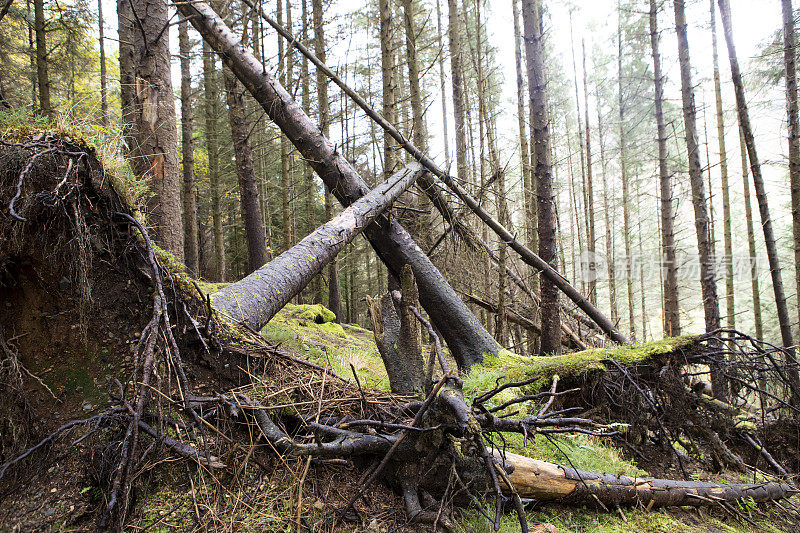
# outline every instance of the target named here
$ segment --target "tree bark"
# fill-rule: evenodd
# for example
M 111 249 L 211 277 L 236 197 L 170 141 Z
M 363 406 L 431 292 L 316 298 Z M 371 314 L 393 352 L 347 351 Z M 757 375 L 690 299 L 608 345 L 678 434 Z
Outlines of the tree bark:
M 98 21 L 99 41 L 100 63 L 101 106 L 101 123 L 104 127 L 108 126 L 108 112 L 107 89 L 107 76 L 104 31 L 104 20 L 102 8 L 102 0 L 98 0 Z M 10 0 L 8 5 L 12 4 Z
M 785 74 L 788 126 L 789 162 L 790 189 L 791 193 L 794 248 L 796 289 L 796 295 L 800 296 L 800 120 L 798 108 L 796 64 L 796 42 L 794 24 L 795 24 L 794 13 L 791 0 L 782 0 L 783 29 Z M 800 303 L 797 310 L 800 314 Z
M 44 0 L 33 0 L 34 6 L 34 25 L 36 44 L 36 57 L 37 79 L 39 91 L 39 100 L 41 112 L 51 120 L 54 118 L 54 111 L 51 105 L 50 94 L 50 80 L 48 70 L 48 60 L 46 30 L 46 22 L 44 8 Z
M 374 120 L 387 132 L 410 154 L 439 179 L 489 227 L 497 234 L 499 238 L 517 252 L 525 263 L 539 270 L 543 276 L 548 278 L 612 340 L 622 345 L 629 341 L 619 332 L 615 325 L 584 297 L 559 273 L 519 241 L 515 235 L 496 220 L 481 206 L 479 201 L 468 194 L 453 177 L 443 171 L 427 156 L 406 139 L 396 128 L 373 109 L 322 62 L 299 43 L 293 40 L 289 33 L 265 16 L 264 18 L 288 39 L 292 40 L 295 47 L 305 55 L 363 109 L 367 115 Z M 426 192 L 438 191 L 430 197 L 448 222 L 455 223 L 457 230 L 465 226 L 452 216 L 452 212 L 446 204 L 442 204 L 445 200 L 438 188 L 427 186 L 428 177 L 424 176 L 420 179 Z M 250 6 L 250 0 L 244 0 Z
M 184 240 L 184 257 L 187 270 L 192 276 L 199 276 L 198 245 L 197 202 L 195 180 L 194 143 L 193 139 L 194 117 L 191 81 L 191 49 L 188 33 L 188 21 L 179 23 L 179 39 L 181 82 L 181 117 L 183 184 L 183 218 Z
M 656 0 L 650 0 L 650 36 L 653 64 L 655 96 L 655 115 L 657 126 L 657 139 L 659 166 L 661 233 L 661 241 L 663 252 L 663 260 L 666 267 L 663 282 L 664 336 L 671 337 L 680 335 L 680 323 L 677 272 L 676 248 L 675 244 L 672 181 L 668 166 L 667 134 L 663 108 L 664 94 L 664 80 L 661 67 L 661 58 L 659 48 L 658 9 Z
M 388 224 L 388 218 L 373 223 L 377 217 L 386 211 L 402 192 L 414 183 L 425 171 L 418 163 L 412 163 L 388 180 L 357 200 L 328 222 L 321 226 L 290 249 L 241 280 L 226 287 L 213 295 L 213 306 L 238 321 L 242 321 L 254 330 L 260 330 L 282 308 L 295 296 L 348 244 L 365 229 Z
M 623 226 L 623 236 L 625 252 L 626 280 L 629 326 L 633 340 L 636 336 L 636 330 L 634 308 L 631 245 L 630 203 L 629 180 L 626 157 L 627 153 L 626 147 L 625 124 L 626 126 L 623 86 L 622 54 L 623 50 L 622 39 L 622 13 L 621 8 L 618 4 L 618 26 L 617 30 L 618 44 L 618 100 L 620 159 L 620 170 L 622 186 Z
M 758 202 L 771 276 L 782 340 L 784 347 L 793 351 L 793 341 L 791 327 L 778 255 L 761 168 L 756 149 L 754 137 L 750 122 L 742 77 L 733 41 L 732 26 L 728 0 L 719 0 L 720 14 L 727 46 L 732 77 L 737 103 L 737 109 L 750 163 L 751 172 Z M 794 389 L 800 389 L 800 376 L 796 368 L 788 369 L 791 380 L 797 385 Z M 795 404 L 800 404 L 800 398 L 794 397 Z
M 222 222 L 222 193 L 219 172 L 219 153 L 217 133 L 217 119 L 218 97 L 217 83 L 215 78 L 216 66 L 215 56 L 211 48 L 204 41 L 203 48 L 204 63 L 205 121 L 205 130 L 206 146 L 208 157 L 208 174 L 211 192 L 211 202 L 214 243 L 214 264 L 216 281 L 226 281 L 226 269 L 225 246 Z
M 584 108 L 586 132 L 586 168 L 587 228 L 587 249 L 593 260 L 596 249 L 594 199 L 591 142 L 591 132 L 588 106 L 589 100 L 588 77 L 586 66 L 586 59 L 585 42 L 582 41 L 583 74 L 584 96 Z M 596 277 L 590 274 L 590 280 L 588 284 L 588 296 L 591 302 L 595 305 L 597 304 L 597 290 Z
M 171 77 L 167 4 L 159 0 L 131 0 L 129 12 L 135 24 L 128 36 L 131 40 L 133 90 L 130 104 L 133 121 L 133 133 L 130 159 L 134 174 L 141 177 L 147 177 L 152 195 L 147 203 L 149 222 L 155 229 L 155 238 L 159 245 L 172 254 L 179 260 L 183 261 L 183 235 L 177 153 L 177 126 Z
M 458 180 L 462 183 L 468 183 L 467 153 L 465 108 L 462 63 L 462 57 L 460 27 L 458 19 L 458 7 L 457 0 L 448 0 L 448 37 L 450 52 L 452 96 L 453 100 L 456 150 L 456 167 Z
M 582 471 L 506 452 L 502 455 L 498 450 L 493 450 L 495 457 L 514 466 L 513 472 L 507 476 L 520 497 L 546 501 L 558 501 L 570 504 L 601 505 L 607 508 L 626 506 L 662 507 L 667 506 L 704 506 L 713 501 L 730 501 L 746 498 L 764 502 L 783 498 L 792 493 L 791 487 L 782 483 L 726 484 L 646 478 L 631 478 L 626 476 Z M 503 490 L 511 490 L 505 485 Z
M 321 70 L 316 69 L 317 102 L 319 115 L 319 127 L 323 136 L 327 138 L 329 134 L 329 110 L 327 78 Z M 316 56 L 324 62 L 326 54 L 326 50 L 322 4 L 322 0 L 312 0 L 312 11 L 314 30 L 314 45 Z M 337 260 L 334 258 L 328 266 L 328 307 L 337 317 L 338 322 L 341 315 L 341 301 L 338 266 Z M 326 220 L 330 220 L 332 216 L 332 197 L 328 184 L 324 182 L 324 204 Z
M 546 90 L 547 80 L 545 72 L 542 7 L 541 0 L 522 0 L 522 12 L 527 61 L 528 83 L 530 94 L 530 103 L 534 120 L 531 126 L 535 155 L 536 167 L 538 220 L 539 250 L 541 259 L 554 270 L 557 264 L 555 208 L 550 152 L 550 133 L 546 102 Z M 540 354 L 559 354 L 561 350 L 561 333 L 559 309 L 559 294 L 557 285 L 548 277 L 541 281 L 541 333 Z
M 249 52 L 242 47 L 235 36 L 205 3 L 180 4 L 180 10 L 221 55 L 226 63 L 308 161 L 344 206 L 348 205 L 366 193 L 366 185 L 355 170 L 323 135 L 287 93 Z M 479 324 L 420 248 L 414 244 L 409 235 L 395 220 L 379 228 L 373 225 L 366 230 L 366 235 L 381 258 L 396 276 L 404 263 L 411 264 L 419 288 L 420 300 L 434 323 L 448 344 L 454 357 L 461 368 L 467 368 L 483 359 L 484 353 L 497 353 L 501 348 Z
M 264 265 L 268 260 L 263 222 L 261 214 L 257 184 L 257 179 L 255 174 L 251 147 L 249 140 L 250 128 L 245 115 L 243 94 L 244 90 L 233 75 L 226 69 L 224 73 L 230 127 L 235 156 L 242 213 L 244 219 L 248 253 L 248 272 L 252 272 Z
M 739 133 L 743 189 L 744 206 L 746 222 L 750 267 L 751 290 L 752 296 L 752 307 L 754 318 L 754 326 L 756 338 L 760 340 L 764 339 L 760 297 L 759 274 L 757 260 L 757 252 L 755 240 L 755 234 L 751 202 L 747 152 L 744 135 L 740 126 Z
M 699 154 L 694 97 L 694 87 L 692 83 L 684 4 L 684 0 L 675 0 L 675 20 L 678 43 L 682 89 L 683 110 L 686 142 L 688 154 L 690 180 L 700 263 L 700 276 L 706 331 L 712 331 L 720 327 L 719 307 L 716 286 L 714 258 L 711 250 L 709 220 L 706 197 Z

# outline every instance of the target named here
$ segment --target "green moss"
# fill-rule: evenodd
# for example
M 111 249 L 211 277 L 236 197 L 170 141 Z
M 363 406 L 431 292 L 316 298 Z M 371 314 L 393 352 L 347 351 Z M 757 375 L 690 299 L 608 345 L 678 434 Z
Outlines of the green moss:
M 624 365 L 629 365 L 672 352 L 680 347 L 689 345 L 697 338 L 694 336 L 682 336 L 636 345 L 628 345 L 602 349 L 592 349 L 551 357 L 544 356 L 524 357 L 503 349 L 498 355 L 486 354 L 483 364 L 474 366 L 465 380 L 465 391 L 470 395 L 494 388 L 498 379 L 502 381 L 519 381 L 538 378 L 526 390 L 539 390 L 549 385 L 553 376 L 557 374 L 562 377 L 579 375 L 598 370 L 605 370 L 606 366 L 602 361 L 608 359 L 613 359 Z
M 295 312 L 294 314 L 297 318 L 307 320 L 321 324 L 333 323 L 336 319 L 336 315 L 324 306 L 320 304 L 304 304 L 295 306 Z
M 341 325 L 335 322 L 327 322 L 320 324 L 312 323 L 311 327 L 318 329 L 325 333 L 338 336 L 342 338 L 347 338 L 348 336 Z

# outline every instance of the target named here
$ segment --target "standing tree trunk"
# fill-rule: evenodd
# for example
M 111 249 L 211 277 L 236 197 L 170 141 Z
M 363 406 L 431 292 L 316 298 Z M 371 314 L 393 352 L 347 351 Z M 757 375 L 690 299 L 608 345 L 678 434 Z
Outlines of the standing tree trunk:
M 735 316 L 735 303 L 732 240 L 731 217 L 727 155 L 725 140 L 725 130 L 722 100 L 722 95 L 719 68 L 715 10 L 714 0 L 710 0 L 710 7 L 712 42 L 713 72 L 715 91 L 715 98 L 719 149 L 723 212 L 723 230 L 725 261 L 726 270 L 725 274 L 726 290 L 726 324 L 728 328 L 735 329 L 736 325 Z
M 250 128 L 246 118 L 243 97 L 244 90 L 231 73 L 225 68 L 225 85 L 231 134 L 235 156 L 242 213 L 244 221 L 248 253 L 248 272 L 255 271 L 268 261 L 263 221 L 261 214 L 256 175 L 255 175 L 252 152 L 249 140 Z
M 150 224 L 154 227 L 156 242 L 183 262 L 183 234 L 177 152 L 177 126 L 171 77 L 167 4 L 163 1 L 143 0 L 130 0 L 130 10 L 135 26 L 128 36 L 131 40 L 133 87 L 131 104 L 133 119 L 133 144 L 131 148 L 131 165 L 135 175 L 148 178 L 151 197 L 147 204 Z
M 402 0 L 406 47 L 406 59 L 408 74 L 408 81 L 412 114 L 413 142 L 421 151 L 428 153 L 427 132 L 424 117 L 423 101 L 420 84 L 420 73 L 417 56 L 417 36 L 415 22 L 414 0 Z M 413 203 L 420 212 L 411 212 L 411 226 L 410 231 L 415 240 L 427 251 L 432 246 L 432 222 L 429 213 L 432 206 L 428 198 L 422 194 L 414 197 Z
M 178 4 L 181 14 L 189 18 L 195 27 L 222 55 L 224 61 L 262 106 L 337 197 L 343 205 L 349 205 L 366 193 L 366 184 L 353 167 L 321 132 L 285 90 L 253 56 L 239 44 L 238 39 L 206 3 Z M 411 265 L 419 288 L 420 301 L 447 343 L 460 368 L 465 369 L 481 361 L 486 353 L 497 354 L 501 348 L 478 323 L 476 319 L 420 248 L 413 241 L 395 219 L 379 226 L 371 225 L 364 231 L 380 257 L 397 277 L 404 263 Z
M 587 225 L 587 249 L 593 261 L 596 248 L 594 201 L 592 163 L 590 124 L 588 106 L 589 102 L 588 77 L 586 66 L 586 59 L 585 42 L 582 41 L 583 74 L 584 96 L 584 106 L 586 133 L 586 183 L 587 187 L 586 191 Z M 590 273 L 588 285 L 588 296 L 591 302 L 596 306 L 597 298 L 597 291 L 596 276 Z
M 580 102 L 573 32 L 573 26 L 572 9 L 569 16 L 570 34 L 570 44 L 573 73 L 573 86 L 575 94 L 575 98 L 579 145 L 579 155 L 581 175 L 581 195 L 573 182 L 573 196 L 575 224 L 577 228 L 578 240 L 578 249 L 576 253 L 579 257 L 584 251 L 584 244 L 588 239 L 588 213 L 586 203 L 586 170 L 584 132 Z M 586 290 L 586 275 L 582 272 L 580 276 L 581 284 L 581 292 L 585 294 Z M 585 223 L 581 226 L 581 217 L 578 213 L 582 206 L 584 213 L 583 221 Z M 587 237 L 587 240 L 583 238 L 584 233 Z
M 750 273 L 752 297 L 752 307 L 754 318 L 754 326 L 756 337 L 760 340 L 764 340 L 763 326 L 760 297 L 759 276 L 755 238 L 755 234 L 751 202 L 747 151 L 745 141 L 741 126 L 739 129 L 739 133 L 744 199 L 744 206 L 747 231 L 750 266 Z
M 179 24 L 179 41 L 181 76 L 181 123 L 182 145 L 183 183 L 183 210 L 184 252 L 185 264 L 190 275 L 199 276 L 198 249 L 197 201 L 196 194 L 193 131 L 194 118 L 191 81 L 191 63 L 190 59 L 191 49 L 188 33 L 188 23 L 184 21 Z
M 54 118 L 54 111 L 51 105 L 50 94 L 50 81 L 48 71 L 48 58 L 46 32 L 46 22 L 44 8 L 44 0 L 33 0 L 34 6 L 34 26 L 36 42 L 36 56 L 37 78 L 39 90 L 39 100 L 41 112 L 51 120 Z
M 329 134 L 329 110 L 327 78 L 321 70 L 316 69 L 316 78 L 317 96 L 319 115 L 319 127 L 323 136 L 327 138 Z M 321 61 L 325 62 L 326 50 L 322 4 L 322 0 L 312 0 L 312 11 L 314 30 L 314 40 L 315 54 Z M 328 269 L 328 308 L 337 316 L 336 321 L 340 321 L 341 313 L 341 299 L 338 266 L 335 257 L 330 263 Z M 332 198 L 331 191 L 327 183 L 324 183 L 325 193 L 324 203 L 326 220 L 330 220 L 332 216 Z
M 737 109 L 750 163 L 751 172 L 758 202 L 776 304 L 783 345 L 787 348 L 793 347 L 791 327 L 783 284 L 778 255 L 761 168 L 757 153 L 744 92 L 744 87 L 733 40 L 732 27 L 728 0 L 719 0 L 720 14 L 727 46 L 732 77 L 737 103 Z M 794 370 L 792 380 L 798 383 L 796 370 Z
M 528 80 L 532 113 L 534 121 L 531 125 L 536 164 L 535 173 L 537 184 L 539 256 L 553 268 L 557 267 L 557 252 L 555 202 L 551 164 L 549 120 L 546 101 L 546 87 L 547 81 L 545 71 L 543 31 L 543 21 L 541 0 L 522 0 L 522 11 L 527 60 Z M 541 283 L 541 328 L 542 332 L 540 350 L 541 354 L 559 354 L 561 349 L 561 333 L 559 309 L 559 290 L 549 278 L 542 278 Z
M 226 278 L 225 246 L 222 221 L 222 187 L 219 174 L 219 152 L 217 134 L 217 112 L 218 96 L 217 85 L 215 77 L 216 67 L 215 54 L 205 41 L 203 45 L 204 65 L 205 120 L 205 133 L 208 158 L 208 171 L 211 193 L 211 201 L 214 242 L 214 254 L 215 276 L 217 281 L 224 282 Z
M 388 0 L 379 0 L 379 22 L 382 82 L 382 114 L 389 123 L 397 123 L 395 88 L 396 82 L 395 78 L 394 49 L 392 34 L 392 14 Z M 388 179 L 394 171 L 397 164 L 396 152 L 393 147 L 393 141 L 388 134 L 384 132 L 384 160 L 383 169 L 384 179 Z
M 795 20 L 791 0 L 782 0 L 785 76 L 787 105 L 789 156 L 789 169 L 792 210 L 796 287 L 796 293 L 800 299 L 800 120 L 798 110 L 796 66 L 796 44 L 794 26 Z M 800 314 L 800 304 L 798 304 L 798 311 Z
M 285 135 L 281 135 L 280 139 L 281 205 L 283 245 L 283 250 L 289 250 L 292 244 L 292 229 L 290 205 L 292 187 L 289 164 L 290 150 L 289 142 Z M 278 34 L 278 50 L 280 81 L 291 93 L 291 60 L 290 56 L 291 48 L 284 53 L 284 43 L 282 37 Z M 279 25 L 283 26 L 283 12 L 284 0 L 277 0 L 277 20 Z M 287 12 L 287 24 L 291 32 L 291 21 Z M 288 11 L 289 0 L 287 0 L 287 9 Z
M 315 213 L 316 205 L 316 188 L 313 170 L 304 164 L 304 185 L 306 189 L 305 198 L 306 223 L 305 230 L 305 235 L 310 234 L 317 226 Z M 307 57 L 303 57 L 301 64 L 302 96 L 302 105 L 307 114 L 311 114 L 311 79 L 309 75 L 309 66 Z M 308 0 L 302 0 L 302 14 L 301 37 L 303 43 L 307 44 L 309 37 L 308 27 L 309 23 Z M 311 281 L 310 292 L 311 300 L 315 303 L 321 303 L 321 280 L 318 275 Z
M 709 221 L 705 191 L 699 155 L 694 97 L 694 91 L 692 83 L 684 4 L 684 0 L 674 0 L 675 21 L 679 54 L 685 134 L 688 156 L 690 181 L 700 264 L 700 280 L 704 311 L 706 331 L 714 331 L 720 327 L 719 307 L 716 284 L 714 259 L 711 247 Z M 712 389 L 716 398 L 727 398 L 728 388 L 720 364 L 718 361 L 710 365 Z
M 458 19 L 458 9 L 457 0 L 448 0 L 448 36 L 450 52 L 452 96 L 453 100 L 455 133 L 457 178 L 462 183 L 468 183 L 466 130 L 464 88 L 462 77 L 462 57 L 460 27 Z
M 690 180 L 700 263 L 700 276 L 706 331 L 712 331 L 720 327 L 719 307 L 717 295 L 713 253 L 711 249 L 709 220 L 706 197 L 699 154 L 699 145 L 697 136 L 696 113 L 694 98 L 694 87 L 692 83 L 684 4 L 684 0 L 675 0 L 675 20 L 678 43 L 682 88 L 683 113 L 688 156 Z
M 675 244 L 674 227 L 672 180 L 668 167 L 667 134 L 663 108 L 664 94 L 664 79 L 662 74 L 659 44 L 660 39 L 657 20 L 658 9 L 656 0 L 650 0 L 650 35 L 653 63 L 655 95 L 655 115 L 657 126 L 657 140 L 659 165 L 661 227 L 661 243 L 663 251 L 663 260 L 666 266 L 663 282 L 663 297 L 664 317 L 663 322 L 664 336 L 671 337 L 680 335 L 680 323 L 677 272 L 676 248 Z
M 636 337 L 633 291 L 633 281 L 631 247 L 630 203 L 629 180 L 626 157 L 627 153 L 625 130 L 626 125 L 623 86 L 622 53 L 622 16 L 621 7 L 618 5 L 618 26 L 617 30 L 618 44 L 618 104 L 619 122 L 620 168 L 622 187 L 623 224 L 623 236 L 625 252 L 627 298 L 628 306 L 629 324 L 632 340 Z
M 605 227 L 605 243 L 606 261 L 608 280 L 610 315 L 612 322 L 616 324 L 618 320 L 618 307 L 616 297 L 616 283 L 613 240 L 612 234 L 613 228 L 611 222 L 611 214 L 612 208 L 610 203 L 607 179 L 605 149 L 604 145 L 602 113 L 598 104 L 598 140 L 600 149 L 601 169 L 601 176 L 603 191 L 603 207 Z
M 98 0 L 98 19 L 99 41 L 100 63 L 101 104 L 101 123 L 104 127 L 108 126 L 108 112 L 107 89 L 107 76 L 104 31 L 104 21 L 102 7 L 102 0 Z
M 519 0 L 513 0 L 512 5 L 515 46 L 515 58 L 517 93 L 517 107 L 520 149 L 520 162 L 523 184 L 524 227 L 528 246 L 534 253 L 538 253 L 538 226 L 531 157 L 525 120 L 525 97 L 524 74 L 522 63 L 522 39 L 520 25 Z M 536 352 L 536 339 L 528 332 L 528 352 L 532 354 Z M 538 276 L 533 270 L 532 282 L 532 289 L 535 293 L 539 293 Z M 537 319 L 535 311 L 532 307 L 532 314 L 526 318 L 535 323 Z
M 436 0 L 437 26 L 437 41 L 439 49 L 438 62 L 440 77 L 440 93 L 442 105 L 442 119 L 443 139 L 445 159 L 449 170 L 450 158 L 450 154 L 448 132 L 448 116 L 446 100 L 446 80 L 444 68 L 444 47 L 442 35 L 442 28 L 440 0 Z

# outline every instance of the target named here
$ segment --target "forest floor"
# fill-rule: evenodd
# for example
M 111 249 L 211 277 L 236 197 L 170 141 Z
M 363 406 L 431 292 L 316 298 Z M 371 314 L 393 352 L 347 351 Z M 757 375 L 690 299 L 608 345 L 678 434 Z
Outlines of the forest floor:
M 331 369 L 338 375 L 367 387 L 388 390 L 388 379 L 371 331 L 355 325 L 326 322 L 320 325 L 313 320 L 322 306 L 287 304 L 260 333 L 271 342 L 306 360 Z M 753 526 L 734 519 L 720 510 L 697 509 L 627 510 L 615 513 L 550 504 L 530 505 L 528 515 L 531 530 L 542 533 L 563 532 L 627 532 L 631 531 L 682 533 L 757 531 Z M 504 437 L 509 451 L 558 464 L 570 464 L 579 469 L 635 476 L 666 475 L 657 469 L 661 459 L 655 456 L 649 473 L 609 439 L 580 434 L 563 436 L 550 440 L 539 434 L 524 445 L 520 435 L 507 433 Z M 191 485 L 175 485 L 171 474 L 163 474 L 143 499 L 135 526 L 158 531 L 159 526 L 171 531 L 190 520 L 185 516 L 176 516 L 175 507 L 181 505 L 190 506 L 185 490 L 191 490 Z M 236 520 L 242 531 L 255 530 L 266 524 L 276 525 L 284 521 L 288 509 L 260 504 L 248 499 L 247 493 L 254 485 L 262 490 L 259 500 L 278 501 L 285 499 L 277 496 L 298 481 L 291 478 L 288 484 L 260 478 L 256 464 L 250 482 L 244 482 L 240 492 L 226 496 L 233 501 L 240 500 Z M 307 524 L 323 524 L 333 504 L 325 490 L 324 475 L 335 473 L 338 465 L 319 465 L 323 478 L 308 483 L 304 498 L 303 513 Z M 367 525 L 369 531 L 392 531 L 399 526 L 403 531 L 402 520 L 396 523 L 399 498 L 382 490 L 375 494 Z M 473 509 L 458 513 L 456 523 L 460 532 L 492 532 L 492 523 Z M 716 482 L 747 481 L 741 474 L 732 472 L 714 474 L 698 471 L 693 474 L 694 480 Z M 501 524 L 500 532 L 515 533 L 521 529 L 514 512 L 507 512 Z M 762 531 L 787 531 L 771 523 L 767 516 L 755 520 Z M 204 497 L 211 500 L 213 487 L 206 480 Z M 483 376 L 472 376 L 472 382 L 480 382 Z M 207 284 L 201 288 L 216 289 L 218 285 Z M 194 480 L 194 487 L 203 486 L 203 481 Z M 339 487 L 346 493 L 355 487 Z
M 119 397 L 136 386 L 133 355 L 154 307 L 154 278 L 140 237 L 114 213 L 128 210 L 90 148 L 66 137 L 38 136 L 17 144 L 7 141 L 0 148 L 0 208 L 14 204 L 23 221 L 2 214 L 0 225 L 0 465 L 12 460 L 60 427 L 80 419 L 89 421 L 59 435 L 7 470 L 0 483 L 0 531 L 94 531 L 98 513 L 104 506 L 126 425 L 107 413 L 124 414 Z M 164 436 L 207 446 L 225 466 L 211 468 L 174 456 L 147 437 L 141 444 L 146 460 L 139 461 L 125 531 L 408 531 L 402 497 L 386 484 L 374 483 L 357 503 L 359 517 L 333 518 L 359 490 L 369 458 L 310 459 L 277 455 L 248 424 L 231 413 L 220 413 L 199 429 L 186 429 L 174 401 L 154 387 L 152 415 L 162 417 Z M 168 279 L 164 287 L 192 394 L 207 397 L 237 389 L 258 398 L 264 407 L 278 414 L 319 415 L 323 401 L 327 412 L 379 409 L 407 400 L 387 393 L 388 380 L 370 330 L 332 323 L 324 307 L 287 305 L 256 337 L 211 319 L 199 326 L 193 317 L 203 318 L 204 296 L 219 286 L 193 282 L 166 253 L 157 253 Z M 658 531 L 681 532 L 728 531 L 796 531 L 796 526 L 783 523 L 773 507 L 741 503 L 739 508 L 756 526 L 726 513 L 719 505 L 712 510 L 661 510 L 631 509 L 615 513 L 532 502 L 527 512 L 532 531 Z M 524 445 L 519 435 L 503 434 L 508 449 L 527 456 L 589 470 L 634 475 L 664 475 L 661 457 L 653 453 L 636 463 L 610 441 L 584 434 L 547 439 L 538 434 Z M 455 510 L 452 517 L 459 531 L 489 531 L 492 522 L 474 510 Z M 698 480 L 740 481 L 743 475 L 726 472 L 714 475 L 692 467 Z M 155 378 L 168 392 L 172 376 L 166 357 Z M 491 380 L 498 367 L 489 367 L 466 379 L 467 384 Z M 519 531 L 518 519 L 509 511 L 502 520 L 501 531 Z

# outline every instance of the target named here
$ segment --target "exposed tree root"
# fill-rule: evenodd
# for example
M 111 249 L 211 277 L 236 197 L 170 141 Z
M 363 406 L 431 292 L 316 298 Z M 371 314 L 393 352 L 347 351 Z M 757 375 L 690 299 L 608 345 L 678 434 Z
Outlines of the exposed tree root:
M 791 423 L 796 409 L 782 398 L 788 397 L 781 376 L 793 362 L 780 350 L 740 334 L 703 336 L 648 358 L 619 362 L 609 353 L 595 353 L 594 362 L 580 371 L 528 376 L 513 373 L 473 399 L 464 396 L 461 379 L 450 371 L 436 330 L 404 294 L 389 295 L 402 306 L 406 321 L 418 320 L 434 340 L 424 399 L 380 392 L 349 383 L 332 372 L 268 344 L 254 332 L 221 320 L 197 289 L 162 260 L 149 241 L 146 229 L 127 213 L 119 201 L 100 200 L 80 169 L 96 165 L 88 151 L 59 147 L 53 140 L 14 148 L 28 151 L 20 165 L 25 173 L 20 195 L 16 195 L 17 174 L 10 190 L 0 181 L 0 198 L 6 206 L 13 197 L 23 219 L 0 223 L 0 234 L 14 236 L 14 258 L 23 253 L 35 227 L 41 242 L 80 230 L 83 240 L 95 244 L 102 234 L 114 260 L 132 267 L 117 274 L 124 281 L 135 278 L 146 290 L 139 306 L 147 313 L 133 349 L 128 381 L 110 383 L 110 406 L 98 414 L 61 426 L 0 465 L 2 483 L 70 430 L 85 431 L 76 441 L 92 440 L 105 445 L 105 492 L 98 523 L 107 529 L 122 530 L 135 504 L 135 487 L 161 454 L 171 454 L 187 460 L 201 471 L 238 478 L 240 466 L 232 459 L 250 438 L 249 458 L 260 437 L 283 463 L 298 463 L 302 481 L 315 461 L 344 460 L 362 474 L 362 484 L 348 489 L 331 520 L 349 520 L 360 513 L 362 499 L 383 480 L 400 492 L 409 522 L 452 528 L 452 507 L 473 504 L 497 526 L 504 508 L 511 503 L 526 529 L 524 502 L 529 498 L 614 509 L 620 506 L 718 505 L 738 500 L 773 501 L 795 494 L 788 480 L 784 482 L 724 485 L 607 475 L 538 461 L 506 452 L 496 444 L 506 432 L 520 433 L 525 441 L 537 434 L 585 433 L 625 440 L 634 448 L 661 448 L 677 458 L 707 454 L 715 447 L 748 462 L 754 456 L 789 473 L 798 470 L 794 456 L 768 438 L 780 423 Z M 707 400 L 687 386 L 688 374 L 707 373 L 708 358 L 730 361 L 723 369 L 732 387 L 727 401 Z M 37 170 L 48 157 L 61 157 L 68 178 L 47 176 Z M 197 375 L 205 370 L 214 378 L 202 391 Z M 0 246 L 0 264 L 10 264 L 12 254 Z M 62 260 L 69 262 L 87 250 L 72 249 Z M 482 507 L 487 498 L 495 503 L 494 517 Z M 30 163 L 33 154 L 56 148 Z M 53 211 L 67 218 L 56 225 Z M 88 250 L 101 258 L 96 244 Z M 522 361 L 532 369 L 533 358 Z M 609 425 L 621 421 L 630 427 Z M 595 409 L 591 417 L 583 407 Z

